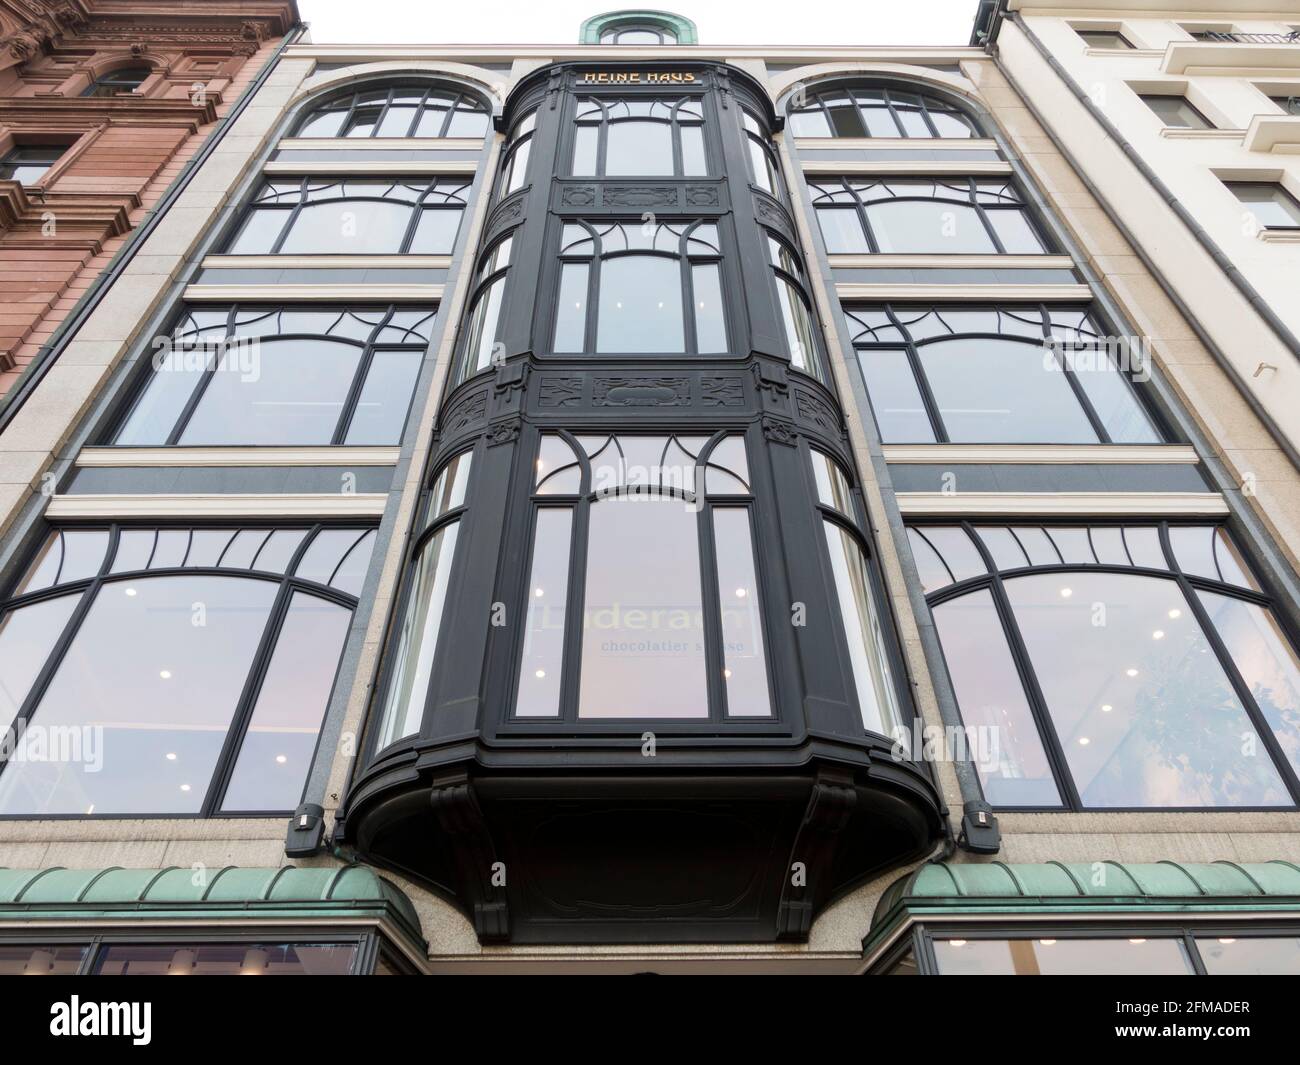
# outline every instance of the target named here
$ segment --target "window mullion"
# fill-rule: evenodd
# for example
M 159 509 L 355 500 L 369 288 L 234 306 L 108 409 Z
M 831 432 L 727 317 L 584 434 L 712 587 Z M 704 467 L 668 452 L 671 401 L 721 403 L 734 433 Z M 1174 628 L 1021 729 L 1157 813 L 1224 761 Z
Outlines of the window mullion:
M 715 539 L 713 525 L 713 506 L 707 499 L 705 492 L 707 469 L 702 463 L 696 466 L 695 496 L 699 559 L 705 651 L 706 687 L 710 721 L 727 721 L 728 713 L 721 613 L 721 589 L 718 574 Z M 758 588 L 752 593 L 758 599 Z
M 587 471 L 587 463 L 582 461 L 580 488 L 584 490 L 572 508 L 572 527 L 570 545 L 570 567 L 567 592 L 569 605 L 566 611 L 561 668 L 561 681 L 559 701 L 559 720 L 576 724 L 578 719 L 584 634 L 582 620 L 584 615 L 591 505 L 590 486 Z

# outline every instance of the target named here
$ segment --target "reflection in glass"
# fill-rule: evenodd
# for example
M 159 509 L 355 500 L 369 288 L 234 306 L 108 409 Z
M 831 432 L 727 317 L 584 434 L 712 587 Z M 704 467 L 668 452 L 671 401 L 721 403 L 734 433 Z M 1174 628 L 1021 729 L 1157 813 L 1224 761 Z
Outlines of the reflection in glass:
M 1300 937 L 1246 936 L 1200 937 L 1195 941 L 1208 975 L 1300 975 Z
M 871 590 L 866 560 L 856 540 L 849 532 L 833 522 L 824 521 L 825 533 L 841 619 L 845 630 L 852 671 L 864 726 L 868 731 L 889 736 L 901 721 L 885 651 L 885 644 Z
M 1082 802 L 1088 807 L 1290 806 L 1290 800 L 1247 715 L 1174 581 L 1132 574 L 1073 572 L 1007 578 L 1004 585 Z M 1104 624 L 1097 624 L 1098 606 L 1104 611 Z
M 24 606 L 0 617 L 0 733 L 12 725 L 35 680 L 81 598 L 77 593 Z
M 1193 975 L 1194 971 L 1180 940 L 1170 938 L 1082 939 L 1077 938 L 1003 939 L 936 939 L 933 944 L 939 972 L 944 975 Z
M 394 658 L 394 665 L 378 727 L 376 750 L 419 731 L 437 649 L 457 538 L 459 522 L 451 522 L 437 530 L 424 544 L 417 559 Z
M 201 943 L 185 946 L 164 943 L 143 945 L 108 944 L 102 948 L 95 962 L 94 972 L 99 975 L 153 976 L 196 975 L 346 975 L 352 971 L 357 949 L 355 944 L 242 943 Z
M 682 501 L 652 494 L 599 500 L 590 509 L 579 708 L 579 718 L 707 718 L 708 710 L 697 520 Z
M 294 592 L 261 688 L 221 807 L 226 812 L 291 810 L 298 806 L 352 616 L 350 609 L 301 592 Z
M 526 593 L 528 605 L 521 670 L 515 713 L 521 717 L 558 716 L 566 625 L 572 510 L 567 508 L 543 507 L 537 513 L 531 573 Z
M 597 350 L 602 353 L 682 353 L 685 349 L 681 294 L 681 278 L 678 263 L 672 258 L 641 255 L 628 255 L 608 259 L 602 264 L 597 337 Z
M 765 717 L 771 714 L 759 597 L 755 568 L 749 510 L 737 507 L 714 507 L 713 512 L 722 632 L 724 669 L 728 717 Z
M 27 944 L 7 946 L 0 946 L 0 976 L 41 975 L 76 975 L 88 948 L 81 944 L 62 944 L 52 943 L 37 945 Z
M 967 747 L 977 768 L 986 800 L 997 807 L 1056 807 L 1061 802 L 1039 732 L 1022 687 L 991 596 L 985 588 L 934 606 L 932 612 L 943 650 L 944 659 L 970 740 Z

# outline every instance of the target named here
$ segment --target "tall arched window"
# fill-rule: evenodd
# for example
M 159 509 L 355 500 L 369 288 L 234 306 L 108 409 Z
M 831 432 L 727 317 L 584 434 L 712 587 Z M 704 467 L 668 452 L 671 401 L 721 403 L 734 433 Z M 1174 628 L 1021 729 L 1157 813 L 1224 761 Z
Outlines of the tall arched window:
M 806 291 L 802 263 L 797 252 L 770 231 L 766 231 L 770 260 L 772 264 L 779 308 L 793 367 L 824 381 L 824 366 L 818 341 L 819 331 Z
M 937 95 L 882 86 L 855 87 L 838 85 L 805 93 L 797 97 L 789 108 L 789 128 L 796 137 L 956 138 L 971 138 L 980 134 L 972 119 L 954 104 Z
M 932 612 L 965 726 L 979 734 L 975 746 L 989 755 L 976 761 L 987 800 L 1006 808 L 1139 809 L 1294 807 L 1300 796 L 1300 667 L 1295 646 L 1231 537 L 1223 528 L 1201 524 L 1025 525 L 916 525 L 909 529 L 912 550 Z
M 0 759 L 0 815 L 40 816 L 271 814 L 292 810 L 299 803 L 375 538 L 374 529 L 335 527 L 158 528 L 127 526 L 54 530 L 7 602 L 0 602 L 0 721 L 15 736 L 68 737 L 66 756 Z
M 466 324 L 461 359 L 461 379 L 490 367 L 497 338 L 508 270 L 513 252 L 514 230 L 499 239 L 481 256 Z
M 331 97 L 307 113 L 298 124 L 294 136 L 302 138 L 405 138 L 409 137 L 448 138 L 483 138 L 490 127 L 490 114 L 482 100 L 473 94 L 427 85 L 401 85 L 392 87 L 366 88 Z
M 629 98 L 595 97 L 578 98 L 572 172 L 574 176 L 618 176 L 622 177 L 699 176 L 708 174 L 703 127 L 703 103 L 699 97 L 680 99 L 644 96 Z
M 561 266 L 553 349 L 557 353 L 637 354 L 716 354 L 728 351 L 721 278 L 722 253 L 718 226 L 712 222 L 652 223 L 623 221 L 568 223 L 561 228 Z
M 642 719 L 721 720 L 772 717 L 763 615 L 764 598 L 757 577 L 752 496 L 744 438 L 735 434 L 693 435 L 571 434 L 562 431 L 542 436 L 536 460 L 532 557 L 524 595 L 528 605 L 514 714 L 515 718 L 583 720 Z
M 96 78 L 80 95 L 85 98 L 109 98 L 122 94 L 135 92 L 141 84 L 151 76 L 153 69 L 146 65 L 136 65 L 117 68 L 105 73 Z
M 779 196 L 781 188 L 778 163 L 767 133 L 763 126 L 748 110 L 742 112 L 742 120 L 750 162 L 751 176 L 755 185 L 770 195 Z
M 535 108 L 516 121 L 510 132 L 502 163 L 499 190 L 499 196 L 504 197 L 522 188 L 527 179 L 528 164 L 531 153 L 532 139 L 536 126 L 537 116 Z

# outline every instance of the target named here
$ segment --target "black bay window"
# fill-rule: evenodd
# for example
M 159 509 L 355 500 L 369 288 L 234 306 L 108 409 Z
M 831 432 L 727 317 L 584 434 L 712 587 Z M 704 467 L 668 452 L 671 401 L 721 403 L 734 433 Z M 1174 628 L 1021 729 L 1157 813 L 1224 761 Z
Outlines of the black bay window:
M 422 179 L 362 178 L 335 179 L 305 177 L 270 180 L 259 190 L 247 208 L 245 219 L 223 252 L 234 255 L 297 254 L 412 255 L 451 255 L 471 185 L 466 178 L 431 177 Z
M 708 173 L 701 99 L 645 96 L 636 98 L 586 97 L 577 99 L 572 172 L 574 176 L 617 176 L 621 177 L 698 176 Z
M 834 178 L 809 177 L 808 185 L 828 254 L 902 253 L 907 254 L 1041 254 L 1052 250 L 1031 220 L 1026 203 L 1012 183 L 1000 178 L 878 178 L 865 176 Z
M 282 306 L 231 304 L 189 306 L 174 328 L 168 344 L 151 354 L 152 370 L 112 442 L 118 445 L 148 446 L 167 445 L 243 446 L 252 445 L 394 445 L 400 442 L 416 382 L 437 313 L 432 307 Z
M 1157 443 L 1162 438 L 1133 387 L 1128 371 L 1146 373 L 1146 365 L 1132 366 L 1134 352 L 1115 341 L 1085 306 L 1029 304 L 998 307 L 973 304 L 952 306 L 902 304 L 844 309 L 877 425 L 884 443 Z
M 38 816 L 270 814 L 294 809 L 299 801 L 374 543 L 373 529 L 347 527 L 111 527 L 55 530 L 0 610 L 0 714 L 14 744 L 0 768 L 0 816 Z
M 908 533 L 965 726 L 984 734 L 981 748 L 990 756 L 976 760 L 987 800 L 1002 808 L 1136 809 L 1290 808 L 1300 795 L 1300 668 L 1293 641 L 1227 530 L 1210 524 L 1133 524 L 1121 525 L 914 525 Z
M 560 268 L 553 349 L 557 353 L 636 354 L 720 354 L 728 351 L 728 334 L 722 294 L 722 250 L 718 224 L 708 222 L 655 223 L 631 221 L 571 222 L 561 227 Z
M 489 130 L 490 115 L 483 101 L 471 94 L 428 85 L 402 85 L 359 90 L 332 97 L 306 114 L 293 135 L 302 138 L 483 138 Z
M 980 135 L 973 121 L 955 105 L 936 95 L 880 86 L 836 86 L 832 88 L 805 93 L 790 108 L 788 121 L 790 130 L 796 137 L 951 138 L 971 138 Z
M 536 463 L 532 560 L 526 595 L 528 605 L 514 715 L 526 719 L 665 719 L 716 720 L 772 717 L 763 625 L 763 599 L 757 578 L 749 472 L 743 436 L 733 434 L 695 435 L 572 434 L 559 432 L 542 436 Z

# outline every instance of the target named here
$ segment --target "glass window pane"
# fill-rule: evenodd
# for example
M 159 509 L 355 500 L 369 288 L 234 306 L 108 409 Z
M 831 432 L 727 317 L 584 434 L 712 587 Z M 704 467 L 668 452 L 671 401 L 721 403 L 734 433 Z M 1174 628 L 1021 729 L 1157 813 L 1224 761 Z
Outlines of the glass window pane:
M 1031 344 L 996 339 L 959 337 L 922 344 L 919 350 L 921 363 L 950 439 L 954 442 L 1063 443 L 1097 443 L 1096 434 L 1062 371 L 1044 367 L 1044 348 Z
M 426 208 L 422 210 L 408 253 L 415 255 L 449 255 L 453 253 L 462 215 L 461 209 Z
M 996 209 L 987 212 L 988 220 L 1002 244 L 1004 252 L 1008 254 L 1038 254 L 1048 251 L 1047 247 L 1023 211 L 1008 209 Z
M 368 534 L 358 529 L 326 529 L 317 532 L 298 564 L 295 573 L 298 578 L 322 584 L 330 584 L 336 572 L 360 540 Z
M 1108 353 L 1099 350 L 1088 354 L 1096 359 L 1086 367 L 1080 359 L 1081 352 L 1074 353 L 1070 363 L 1075 379 L 1079 382 L 1112 441 L 1116 443 L 1157 443 L 1161 440 L 1131 384 L 1118 370 Z
M 523 141 L 511 154 L 508 158 L 506 166 L 506 181 L 505 194 L 512 193 L 522 187 L 526 179 L 529 159 L 531 150 L 531 139 Z
M 1005 587 L 1084 807 L 1218 807 L 1291 805 L 1284 786 L 1176 583 L 1167 579 L 1091 571 L 1024 576 L 1006 579 Z
M 498 337 L 498 327 L 503 296 L 505 278 L 501 276 L 480 293 L 471 320 L 468 340 L 466 346 L 466 360 L 467 372 L 474 373 L 485 369 L 491 364 Z
M 835 523 L 825 522 L 825 532 L 837 598 L 864 727 L 869 731 L 889 736 L 901 723 L 885 649 L 885 642 L 876 610 L 865 557 L 852 535 Z
M 141 395 L 117 435 L 115 442 L 119 445 L 164 445 L 190 399 L 213 354 L 207 349 L 174 349 L 157 361 Z
M 714 508 L 713 515 L 718 573 L 727 710 L 728 717 L 766 717 L 772 714 L 765 657 L 759 592 L 755 571 L 750 515 L 746 508 Z
M 394 445 L 400 443 L 423 354 L 418 351 L 377 351 L 374 356 L 346 434 L 345 444 Z
M 224 354 L 179 440 L 182 445 L 261 445 L 326 444 L 331 443 L 362 352 L 358 346 L 316 338 L 312 339 L 262 341 L 255 350 L 258 356 L 249 365 L 232 350 Z
M 1226 936 L 1215 938 L 1196 938 L 1196 946 L 1209 975 L 1300 975 L 1300 937 L 1247 936 L 1239 937 Z
M 1179 568 L 1186 573 L 1244 588 L 1258 589 L 1258 585 L 1250 575 L 1243 559 L 1223 528 L 1212 526 L 1192 526 L 1170 525 L 1169 530 L 1170 544 Z
M 1282 631 L 1271 611 L 1257 605 L 1219 594 L 1198 590 L 1197 594 L 1258 707 L 1271 727 L 1287 759 L 1296 771 L 1300 773 L 1300 667 L 1295 650 Z
M 859 219 L 856 208 L 851 207 L 817 207 L 817 216 L 828 254 L 864 254 L 870 251 L 866 236 Z
M 997 250 L 974 208 L 949 202 L 887 200 L 868 205 L 866 210 L 880 253 L 941 253 L 946 254 L 993 253 Z
M 656 121 L 618 121 L 609 123 L 607 130 L 606 162 L 605 173 L 609 176 L 671 176 L 673 172 L 672 128 L 668 123 Z
M 821 108 L 813 110 L 792 113 L 789 117 L 789 127 L 794 136 L 812 138 L 833 136 L 831 127 Z
M 1213 128 L 1206 118 L 1199 112 L 1182 96 L 1144 95 L 1139 96 L 1167 127 L 1195 129 L 1208 129 Z
M 973 733 L 967 749 L 976 765 L 986 800 L 998 808 L 1061 806 L 1061 800 L 1040 735 L 1022 685 L 990 592 L 984 588 L 932 607 L 932 613 L 965 728 Z
M 462 106 L 453 111 L 445 133 L 446 137 L 467 138 L 482 138 L 488 131 L 490 122 L 486 113 L 476 110 L 466 110 Z
M 464 503 L 472 464 L 472 451 L 465 451 L 452 458 L 441 470 L 431 489 L 427 506 L 425 518 L 426 524 Z
M 458 533 L 458 522 L 452 522 L 435 532 L 421 549 L 416 562 L 393 663 L 393 670 L 378 727 L 376 750 L 419 731 L 435 658 Z
M 826 101 L 826 106 L 834 131 L 834 135 L 838 137 L 860 137 L 864 135 L 862 119 L 852 101 L 846 97 Z M 893 136 L 893 132 L 885 135 Z
M 81 598 L 80 594 L 72 594 L 18 608 L 0 618 L 0 731 L 10 727 Z
M 302 208 L 280 250 L 280 254 L 399 254 L 410 219 L 411 206 L 403 204 L 352 199 L 313 204 Z M 457 218 L 458 212 L 447 212 Z
M 130 945 L 111 943 L 102 948 L 95 962 L 94 972 L 98 975 L 152 976 L 167 975 L 346 975 L 352 971 L 357 949 L 356 944 L 253 944 L 242 942 L 227 944 L 202 943 L 189 946 L 169 944 Z
M 698 352 L 702 354 L 725 353 L 728 349 L 720 277 L 720 267 L 715 263 L 693 265 L 692 274 L 695 322 Z
M 60 584 L 66 584 L 98 574 L 103 564 L 108 542 L 108 531 L 96 529 L 87 530 L 65 529 L 52 532 L 46 540 L 17 591 L 20 595 Z
M 941 138 L 970 138 L 976 135 L 969 122 L 964 116 L 952 113 L 936 111 L 932 106 L 929 111 L 929 116 Z
M 777 281 L 778 299 L 790 352 L 792 366 L 819 379 L 822 377 L 810 312 L 801 295 L 790 282 L 778 276 Z
M 1260 225 L 1266 228 L 1294 228 L 1300 226 L 1300 206 L 1280 186 L 1263 184 L 1235 184 L 1229 186 Z
M 963 528 L 949 526 L 927 526 L 915 530 L 933 545 L 952 574 L 952 581 L 959 581 L 983 575 L 988 571 L 979 552 Z
M 311 116 L 299 129 L 296 136 L 302 138 L 330 138 L 338 136 L 343 121 L 346 116 L 346 111 L 324 111 Z
M 597 172 L 597 155 L 599 136 L 599 127 L 595 125 L 579 125 L 575 131 L 574 159 L 572 172 L 574 176 L 594 176 Z
M 353 613 L 347 608 L 301 592 L 294 592 L 222 803 L 225 812 L 292 811 L 299 804 Z
M 274 582 L 229 577 L 173 576 L 123 579 L 103 585 L 31 720 L 46 729 L 64 728 L 72 742 L 67 760 L 11 763 L 0 776 L 0 812 L 8 814 L 195 814 L 201 807 L 277 591 Z
M 861 116 L 866 129 L 866 134 L 871 137 L 895 138 L 901 135 L 898 126 L 888 108 L 880 104 L 873 106 L 866 106 L 861 108 Z M 845 133 L 840 135 L 853 135 Z
M 246 255 L 269 254 L 281 231 L 290 218 L 290 212 L 286 210 L 272 209 L 254 209 L 250 210 L 239 231 L 226 249 L 224 253 Z
M 605 260 L 601 265 L 597 349 L 601 353 L 681 353 L 685 351 L 681 290 L 681 276 L 678 260 L 671 258 L 640 255 L 628 255 Z
M 810 452 L 819 502 L 833 508 L 845 516 L 854 517 L 854 509 L 851 491 L 848 481 L 836 462 L 823 453 L 811 448 Z
M 0 976 L 37 975 L 57 975 L 68 976 L 76 974 L 88 948 L 81 944 L 55 944 L 29 945 L 0 946 Z
M 558 353 L 579 353 L 585 349 L 586 316 L 589 266 L 584 263 L 564 263 L 561 268 L 561 277 L 558 301 L 554 351 Z
M 903 349 L 857 350 L 857 358 L 863 373 L 872 409 L 882 441 L 886 443 L 934 442 L 936 438 L 907 354 Z
M 603 499 L 591 506 L 585 595 L 579 712 L 580 718 L 708 718 L 697 519 L 682 500 L 641 496 Z
M 527 590 L 528 610 L 515 715 L 522 717 L 558 717 L 564 652 L 572 518 L 572 510 L 547 507 L 538 509 L 531 572 Z
M 1043 939 L 988 940 L 937 939 L 933 943 L 940 974 L 953 975 L 1192 975 L 1194 971 L 1181 941 L 1169 938 L 1093 939 Z
M 688 176 L 702 176 L 708 173 L 704 144 L 703 128 L 698 125 L 688 125 L 680 127 L 680 135 L 683 163 L 683 175 Z
M 752 174 L 755 185 L 769 194 L 775 194 L 775 179 L 772 169 L 772 164 L 763 146 L 754 137 L 748 137 L 748 144 L 751 163 Z

